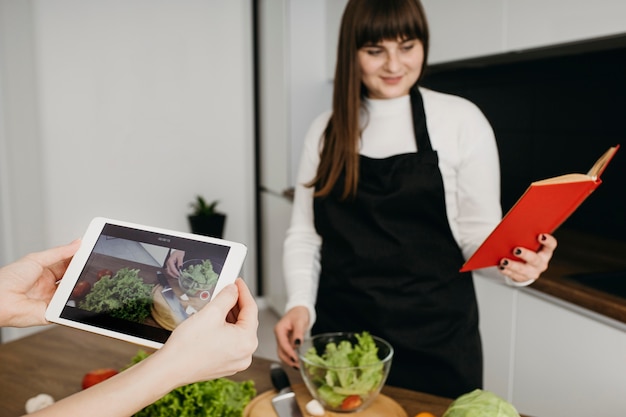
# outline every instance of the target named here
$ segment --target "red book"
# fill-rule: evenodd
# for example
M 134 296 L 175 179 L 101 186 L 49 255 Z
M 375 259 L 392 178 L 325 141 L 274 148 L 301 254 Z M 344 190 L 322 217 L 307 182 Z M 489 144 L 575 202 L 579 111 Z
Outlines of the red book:
M 616 145 L 604 153 L 596 162 L 587 174 L 568 174 L 534 182 L 530 186 L 476 251 L 467 261 L 459 271 L 463 272 L 498 265 L 501 259 L 514 257 L 512 251 L 517 247 L 522 247 L 538 251 L 540 245 L 537 240 L 540 233 L 547 233 L 552 234 L 582 203 L 602 182 L 600 177 L 620 146 Z

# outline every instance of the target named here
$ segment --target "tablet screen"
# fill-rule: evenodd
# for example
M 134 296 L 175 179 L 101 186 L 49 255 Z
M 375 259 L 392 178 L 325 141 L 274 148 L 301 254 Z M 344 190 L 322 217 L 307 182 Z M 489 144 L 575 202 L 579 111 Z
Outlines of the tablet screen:
M 105 223 L 79 273 L 75 284 L 69 293 L 59 314 L 60 319 L 163 344 L 177 325 L 209 302 L 213 295 L 231 248 L 217 239 L 213 242 L 200 241 L 191 238 L 109 223 Z

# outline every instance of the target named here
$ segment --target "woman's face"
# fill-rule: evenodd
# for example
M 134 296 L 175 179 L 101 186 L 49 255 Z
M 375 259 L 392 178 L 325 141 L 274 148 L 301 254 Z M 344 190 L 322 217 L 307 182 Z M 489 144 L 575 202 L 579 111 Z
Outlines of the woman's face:
M 409 94 L 409 90 L 416 82 L 420 75 L 424 58 L 423 44 L 417 39 L 410 40 L 385 40 L 375 44 L 366 44 L 358 50 L 358 60 L 361 71 L 362 81 L 368 92 L 368 97 L 374 99 L 388 99 L 400 97 Z

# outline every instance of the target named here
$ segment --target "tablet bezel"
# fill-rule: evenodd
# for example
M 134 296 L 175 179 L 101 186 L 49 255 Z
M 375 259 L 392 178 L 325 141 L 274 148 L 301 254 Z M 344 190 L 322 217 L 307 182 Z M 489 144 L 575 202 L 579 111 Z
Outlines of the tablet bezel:
M 46 311 L 46 319 L 51 322 L 123 340 L 140 345 L 157 349 L 163 345 L 171 333 L 170 330 L 145 324 L 107 317 L 105 322 L 91 322 L 83 317 L 94 316 L 84 310 L 70 307 L 64 312 L 74 288 L 84 271 L 99 239 L 107 226 L 136 237 L 132 241 L 170 248 L 172 243 L 202 246 L 206 243 L 227 248 L 227 253 L 216 286 L 211 295 L 211 300 L 227 285 L 234 282 L 240 274 L 247 252 L 247 247 L 240 243 L 217 238 L 165 229 L 102 217 L 97 217 L 91 221 L 82 239 L 80 247 L 72 259 Z

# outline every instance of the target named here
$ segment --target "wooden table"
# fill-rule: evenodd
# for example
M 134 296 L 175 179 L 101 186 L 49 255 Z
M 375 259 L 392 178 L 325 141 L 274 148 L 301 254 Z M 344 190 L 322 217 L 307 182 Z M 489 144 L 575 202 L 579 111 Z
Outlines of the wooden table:
M 152 351 L 129 343 L 62 326 L 55 326 L 50 329 L 0 346 L 0 417 L 11 417 L 23 415 L 26 400 L 40 393 L 46 393 L 58 400 L 80 390 L 83 375 L 92 369 L 110 367 L 118 369 L 124 367 L 139 350 Z M 396 401 L 406 410 L 409 417 L 414 417 L 419 411 L 428 411 L 440 417 L 452 400 L 398 388 L 386 386 L 382 392 Z M 269 375 L 271 361 L 255 357 L 250 368 L 230 378 L 239 381 L 252 379 L 259 394 L 273 389 Z M 286 369 L 293 384 L 302 382 L 300 375 L 295 369 Z

